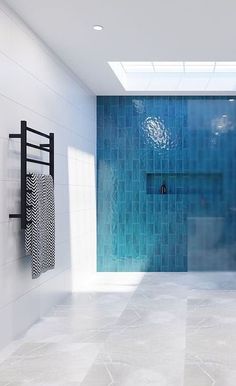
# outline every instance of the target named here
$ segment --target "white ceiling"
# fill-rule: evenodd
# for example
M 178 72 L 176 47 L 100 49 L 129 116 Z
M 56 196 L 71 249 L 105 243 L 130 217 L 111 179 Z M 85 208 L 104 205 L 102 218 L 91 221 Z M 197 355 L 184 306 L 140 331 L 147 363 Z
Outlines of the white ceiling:
M 236 61 L 236 51 L 234 46 L 236 39 L 235 17 L 236 13 L 236 0 L 104 0 L 6 0 L 7 4 L 11 6 L 22 18 L 47 44 L 88 86 L 96 95 L 119 95 L 140 93 L 138 92 L 126 92 L 108 64 L 109 61 Z M 94 31 L 92 27 L 96 23 L 104 26 L 104 31 Z M 158 94 L 151 90 L 142 94 Z

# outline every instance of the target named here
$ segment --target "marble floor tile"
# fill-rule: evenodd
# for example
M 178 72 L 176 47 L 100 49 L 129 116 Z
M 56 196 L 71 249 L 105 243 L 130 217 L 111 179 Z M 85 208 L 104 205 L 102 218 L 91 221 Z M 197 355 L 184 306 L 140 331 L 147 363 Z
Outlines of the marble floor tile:
M 195 386 L 195 384 L 220 386 L 220 385 L 229 386 L 236 384 L 236 327 L 236 291 L 230 289 L 224 290 L 198 290 L 194 289 L 189 293 L 187 308 L 186 333 L 186 350 L 185 373 L 185 386 Z
M 32 326 L 26 334 L 0 353 L 0 386 L 155 386 L 236 386 L 236 274 L 229 272 L 189 273 L 105 274 L 99 274 L 93 284 L 68 297 L 39 322 Z

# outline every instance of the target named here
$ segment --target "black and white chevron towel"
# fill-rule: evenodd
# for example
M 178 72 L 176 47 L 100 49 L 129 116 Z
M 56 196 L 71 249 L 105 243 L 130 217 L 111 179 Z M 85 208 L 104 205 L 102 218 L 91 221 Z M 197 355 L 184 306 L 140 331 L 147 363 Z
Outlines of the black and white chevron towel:
M 27 199 L 27 219 L 30 223 L 27 224 L 25 234 L 25 246 L 26 254 L 31 256 L 32 278 L 37 278 L 44 272 L 55 267 L 55 213 L 54 190 L 53 178 L 49 175 L 38 174 L 32 173 L 27 179 Z

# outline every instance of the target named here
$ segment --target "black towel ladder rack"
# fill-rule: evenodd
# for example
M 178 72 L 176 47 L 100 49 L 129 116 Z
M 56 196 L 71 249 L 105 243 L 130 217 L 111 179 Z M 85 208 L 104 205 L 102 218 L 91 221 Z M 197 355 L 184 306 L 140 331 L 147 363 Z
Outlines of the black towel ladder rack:
M 26 229 L 27 222 L 26 213 L 27 206 L 26 205 L 26 196 L 27 192 L 26 181 L 28 175 L 27 172 L 27 163 L 35 163 L 44 165 L 49 166 L 49 173 L 54 180 L 54 133 L 49 133 L 49 135 L 28 127 L 26 121 L 21 121 L 21 134 L 9 134 L 9 138 L 21 138 L 21 214 L 9 214 L 9 218 L 21 218 L 21 228 Z M 49 153 L 49 162 L 46 162 L 30 158 L 28 158 L 27 153 L 27 147 L 38 149 Z M 30 132 L 48 139 L 48 143 L 44 143 L 39 145 L 36 145 L 27 141 L 27 133 Z

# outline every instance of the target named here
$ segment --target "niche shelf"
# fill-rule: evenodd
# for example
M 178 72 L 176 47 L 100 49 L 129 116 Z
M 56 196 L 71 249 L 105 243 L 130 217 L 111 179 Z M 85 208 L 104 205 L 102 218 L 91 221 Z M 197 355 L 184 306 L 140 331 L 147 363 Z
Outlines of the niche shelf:
M 223 174 L 221 173 L 207 172 L 209 173 L 195 172 L 197 173 L 190 172 L 186 172 L 181 173 L 177 172 L 172 172 L 168 173 L 146 173 L 146 194 L 156 194 L 163 195 L 161 192 L 161 185 L 165 184 L 167 188 L 167 194 L 205 194 L 203 195 L 210 194 L 222 194 L 223 180 Z

